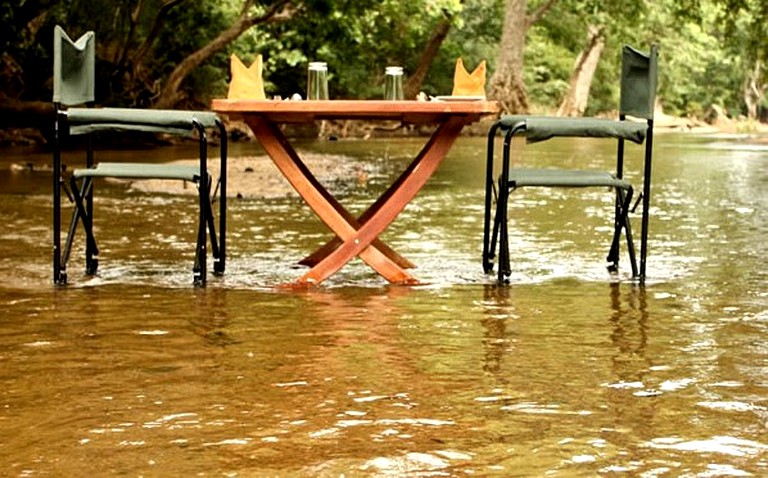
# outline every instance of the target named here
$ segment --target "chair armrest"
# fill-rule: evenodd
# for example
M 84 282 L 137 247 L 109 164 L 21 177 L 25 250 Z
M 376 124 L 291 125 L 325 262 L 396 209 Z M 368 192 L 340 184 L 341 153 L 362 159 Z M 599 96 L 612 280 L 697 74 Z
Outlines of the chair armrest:
M 521 123 L 525 125 L 524 132 L 529 143 L 547 140 L 554 137 L 575 137 L 612 138 L 629 140 L 641 145 L 645 139 L 648 126 L 646 122 L 631 121 L 627 120 L 623 121 L 599 118 L 577 118 L 509 115 L 503 117 L 497 122 L 502 130 L 508 130 Z
M 206 128 L 216 127 L 219 118 L 214 112 L 200 111 L 168 110 L 134 109 L 130 108 L 71 108 L 66 111 L 67 120 L 70 127 L 70 135 L 76 135 L 105 130 L 132 131 L 163 132 L 181 135 L 188 135 L 194 132 L 194 120 Z

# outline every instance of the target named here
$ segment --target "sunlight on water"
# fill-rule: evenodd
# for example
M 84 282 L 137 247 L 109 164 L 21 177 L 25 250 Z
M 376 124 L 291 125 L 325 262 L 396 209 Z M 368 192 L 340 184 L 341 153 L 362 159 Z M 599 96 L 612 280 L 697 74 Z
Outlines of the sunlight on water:
M 625 255 L 617 275 L 608 272 L 604 261 L 610 237 L 610 194 L 516 191 L 510 204 L 512 269 L 509 286 L 498 286 L 481 268 L 485 138 L 462 138 L 430 182 L 380 238 L 418 266 L 411 271 L 423 284 L 414 287 L 390 286 L 356 258 L 319 287 L 298 290 L 285 287 L 307 270 L 296 263 L 333 236 L 294 195 L 245 196 L 229 201 L 226 274 L 210 275 L 207 288 L 191 287 L 196 218 L 194 195 L 147 195 L 116 184 L 101 185 L 96 221 L 101 260 L 97 276 L 84 276 L 82 234 L 74 244 L 67 287 L 51 286 L 49 174 L 44 170 L 11 172 L 6 163 L 30 154 L 0 157 L 0 207 L 7 225 L 0 233 L 0 364 L 0 454 L 6 475 L 255 476 L 763 476 L 767 474 L 768 369 L 768 303 L 765 236 L 768 232 L 768 157 L 763 143 L 744 138 L 659 135 L 656 145 L 648 280 L 643 287 L 631 280 Z M 359 215 L 401 170 L 423 141 L 419 137 L 392 140 L 319 142 L 300 145 L 327 158 L 354 158 L 355 169 L 332 186 L 348 209 Z M 574 151 L 588 152 L 597 166 L 609 160 L 612 149 L 565 140 L 526 155 L 525 161 L 574 161 Z M 254 158 L 262 154 L 245 144 L 242 157 Z
M 768 445 L 748 440 L 739 439 L 734 437 L 724 436 L 715 436 L 710 439 L 685 441 L 675 438 L 660 438 L 652 440 L 648 445 L 649 447 L 697 453 L 711 453 L 731 455 L 741 457 L 749 455 L 753 456 L 762 454 L 768 449 Z

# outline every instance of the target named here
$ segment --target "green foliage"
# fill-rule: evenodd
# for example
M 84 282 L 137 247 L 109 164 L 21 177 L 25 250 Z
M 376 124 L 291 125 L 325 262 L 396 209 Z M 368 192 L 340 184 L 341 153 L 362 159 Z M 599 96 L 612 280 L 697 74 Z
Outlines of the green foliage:
M 331 96 L 337 98 L 375 98 L 380 96 L 384 69 L 388 65 L 404 66 L 406 72 L 415 70 L 420 53 L 437 23 L 448 15 L 454 15 L 462 10 L 461 2 L 454 0 L 426 0 L 410 2 L 395 0 L 336 1 L 333 10 L 303 16 L 288 24 L 267 27 L 273 40 L 264 42 L 258 51 L 264 55 L 269 72 L 266 77 L 272 90 L 268 93 L 284 96 L 304 92 L 306 62 L 315 60 L 328 62 L 329 68 L 329 88 Z M 235 48 L 243 48 L 239 40 Z
M 464 7 L 461 13 L 460 21 L 454 22 L 453 27 L 434 62 L 422 88 L 426 92 L 433 95 L 442 95 L 451 93 L 456 58 L 462 57 L 466 67 L 473 70 L 482 60 L 486 60 L 488 79 L 493 72 L 498 51 L 503 18 L 503 1 L 472 0 L 463 2 Z
M 451 26 L 421 88 L 432 95 L 450 93 L 455 59 L 461 56 L 470 69 L 486 59 L 489 78 L 495 71 L 506 1 L 498 0 L 292 0 L 288 20 L 257 24 L 208 58 L 185 79 L 181 87 L 188 104 L 204 105 L 227 92 L 229 54 L 234 52 L 248 63 L 259 53 L 264 57 L 267 95 L 304 94 L 307 61 L 318 60 L 329 62 L 330 92 L 333 98 L 379 98 L 385 65 L 402 65 L 407 73 L 416 71 L 422 52 L 441 22 L 449 21 Z M 759 60 L 768 65 L 768 3 L 763 0 L 665 0 L 630 2 L 619 0 L 558 0 L 543 18 L 528 30 L 523 74 L 530 102 L 536 111 L 553 111 L 564 97 L 575 59 L 584 47 L 588 26 L 600 26 L 605 38 L 605 48 L 592 85 L 588 113 L 614 110 L 617 105 L 619 52 L 625 42 L 646 50 L 653 42 L 660 45 L 660 98 L 667 113 L 702 116 L 714 103 L 737 115 L 744 112 L 743 87 Z M 134 57 L 149 36 L 164 0 L 14 0 L 0 4 L 0 88 L 4 95 L 21 99 L 49 101 L 50 87 L 52 27 L 59 23 L 75 38 L 91 28 L 97 31 L 99 101 L 116 105 L 151 105 L 172 71 L 187 57 L 212 41 L 238 19 L 246 0 L 182 0 L 164 16 L 159 32 L 141 58 Z M 262 15 L 275 0 L 251 0 L 250 15 Z M 529 0 L 530 12 L 544 1 Z M 140 4 L 142 9 L 133 24 L 130 18 Z M 767 83 L 765 67 L 759 84 Z
M 529 39 L 525 54 L 525 65 L 524 78 L 528 94 L 532 104 L 546 112 L 557 109 L 559 104 L 568 88 L 568 81 L 575 58 L 574 54 L 565 47 L 554 43 L 547 35 L 546 29 L 541 26 L 534 26 L 529 32 Z
M 660 95 L 666 112 L 676 115 L 703 117 L 713 104 L 737 114 L 741 111 L 741 85 L 743 79 L 743 57 L 734 53 L 728 44 L 731 40 L 725 33 L 721 20 L 724 12 L 717 3 L 702 1 L 695 16 L 678 17 L 679 5 L 673 0 L 669 0 L 650 17 L 650 24 L 657 33 L 660 46 Z
M 154 51 L 147 66 L 150 70 L 160 72 L 162 76 L 169 75 L 178 64 L 190 53 L 196 51 L 204 46 L 230 25 L 231 17 L 220 10 L 213 9 L 201 2 L 186 2 L 183 7 L 174 9 L 170 12 L 166 21 L 175 26 L 174 29 L 163 29 L 157 40 L 157 45 L 163 46 Z M 201 66 L 195 69 L 182 86 L 185 96 L 192 98 L 201 97 L 206 98 L 206 92 L 215 91 L 226 94 L 226 73 L 229 64 L 227 52 L 223 50 L 218 52 Z M 151 96 L 140 102 L 145 106 L 151 106 Z M 187 35 L 178 35 L 179 31 L 192 33 Z M 199 106 L 203 106 L 209 101 L 199 101 Z M 205 28 L 199 27 L 205 24 Z

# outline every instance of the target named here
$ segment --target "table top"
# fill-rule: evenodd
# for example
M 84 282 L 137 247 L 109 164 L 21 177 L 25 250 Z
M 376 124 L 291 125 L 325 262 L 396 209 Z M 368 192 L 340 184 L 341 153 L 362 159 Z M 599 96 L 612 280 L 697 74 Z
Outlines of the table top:
M 214 99 L 212 103 L 213 111 L 239 117 L 254 115 L 265 117 L 272 121 L 290 123 L 329 119 L 388 120 L 396 120 L 408 123 L 431 123 L 443 121 L 447 116 L 463 116 L 470 122 L 477 120 L 482 116 L 495 114 L 499 112 L 498 102 L 482 100 L 419 101 L 412 100 L 400 101 L 370 100 L 324 100 L 302 101 L 280 100 L 238 100 Z

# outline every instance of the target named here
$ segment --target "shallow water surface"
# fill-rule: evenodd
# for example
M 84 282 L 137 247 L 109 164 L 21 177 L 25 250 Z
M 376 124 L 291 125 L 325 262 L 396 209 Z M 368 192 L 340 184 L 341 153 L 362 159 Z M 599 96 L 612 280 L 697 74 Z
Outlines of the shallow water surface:
M 513 261 L 510 287 L 498 287 L 481 271 L 484 138 L 462 138 L 431 181 L 382 238 L 419 266 L 413 273 L 425 283 L 416 287 L 389 286 L 357 260 L 318 288 L 296 291 L 278 287 L 301 274 L 297 260 L 330 238 L 327 230 L 294 195 L 230 201 L 228 270 L 202 290 L 190 287 L 195 215 L 194 198 L 180 195 L 140 196 L 118 185 L 105 185 L 96 210 L 111 222 L 96 222 L 102 251 L 99 276 L 82 276 L 82 245 L 75 249 L 70 266 L 70 286 L 50 285 L 50 175 L 44 169 L 11 167 L 29 161 L 41 166 L 49 157 L 12 149 L 0 159 L 0 209 L 6 225 L 0 237 L 0 407 L 0 462 L 5 476 L 127 475 L 132 476 L 760 476 L 768 474 L 768 299 L 765 235 L 768 231 L 768 149 L 760 138 L 658 135 L 656 153 L 648 280 L 644 287 L 630 281 L 626 269 L 611 277 L 602 263 L 611 236 L 605 214 L 613 205 L 609 194 L 517 191 L 511 202 Z M 421 146 L 418 139 L 304 143 L 302 151 L 347 156 L 363 164 L 367 179 L 341 178 L 330 187 L 356 212 L 361 212 Z M 525 152 L 527 164 L 568 162 L 585 150 L 595 164 L 608 164 L 613 148 L 582 140 L 557 140 Z M 260 154 L 252 146 L 240 145 L 232 154 Z M 170 149 L 167 154 L 182 157 L 188 152 Z

